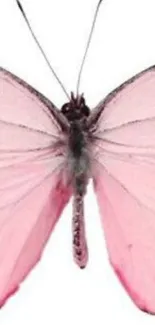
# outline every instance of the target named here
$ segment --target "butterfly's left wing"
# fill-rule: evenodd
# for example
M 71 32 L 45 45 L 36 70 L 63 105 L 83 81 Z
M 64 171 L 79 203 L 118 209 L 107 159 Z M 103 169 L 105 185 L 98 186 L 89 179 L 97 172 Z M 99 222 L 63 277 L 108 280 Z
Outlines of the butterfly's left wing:
M 97 197 L 99 203 L 101 215 L 101 219 L 104 225 L 106 239 L 110 260 L 115 271 L 131 297 L 134 301 L 142 310 L 155 314 L 155 67 L 151 67 L 128 81 L 117 89 L 104 100 L 92 113 L 89 120 L 89 124 L 91 135 L 91 147 L 92 169 Z
M 0 73 L 0 307 L 4 304 L 6 300 L 19 286 L 21 282 L 40 258 L 43 249 L 52 231 L 54 226 L 71 195 L 70 180 L 67 171 L 67 149 L 66 145 L 67 137 L 67 123 L 59 111 L 46 98 L 20 79 L 11 74 L 1 68 Z

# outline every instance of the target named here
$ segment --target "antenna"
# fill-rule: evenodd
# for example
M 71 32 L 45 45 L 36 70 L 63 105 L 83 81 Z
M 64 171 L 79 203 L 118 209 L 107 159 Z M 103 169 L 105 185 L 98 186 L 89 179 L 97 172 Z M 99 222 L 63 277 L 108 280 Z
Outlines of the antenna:
M 62 89 L 65 94 L 69 100 L 70 102 L 70 97 L 63 84 L 60 80 L 58 76 L 53 68 L 50 63 L 44 51 L 39 42 L 32 29 L 28 19 L 24 10 L 19 0 L 16 0 L 16 2 L 21 12 L 28 27 L 34 40 L 41 52 L 48 66 L 52 72 L 54 76 L 58 82 Z
M 77 97 L 79 93 L 79 88 L 81 80 L 81 77 L 83 70 L 84 65 L 88 51 L 92 38 L 92 37 L 94 30 L 97 18 L 97 17 L 99 10 L 101 4 L 103 0 L 100 0 L 97 5 L 93 20 L 90 32 L 86 46 L 86 47 L 82 61 L 79 72 L 78 76 L 77 85 Z

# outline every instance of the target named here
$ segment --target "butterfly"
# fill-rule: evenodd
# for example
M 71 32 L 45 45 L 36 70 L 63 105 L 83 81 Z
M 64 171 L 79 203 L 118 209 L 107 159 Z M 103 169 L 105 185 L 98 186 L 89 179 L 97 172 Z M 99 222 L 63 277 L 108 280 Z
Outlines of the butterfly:
M 155 176 L 155 67 L 154 65 L 125 82 L 111 93 L 92 110 L 87 106 L 84 95 L 72 94 L 59 111 L 55 105 L 40 93 L 21 79 L 4 69 L 0 68 L 0 307 L 18 289 L 20 284 L 40 259 L 45 245 L 61 214 L 68 201 L 73 197 L 73 219 L 72 223 L 73 239 L 73 252 L 74 260 L 81 269 L 87 265 L 88 253 L 84 220 L 84 200 L 89 180 L 93 178 L 94 188 L 100 210 L 101 219 L 105 232 L 106 241 L 110 262 L 115 272 L 132 299 L 141 310 L 154 314 L 155 309 Z M 101 0 L 97 7 L 90 36 L 84 58 L 87 53 Z M 20 2 L 16 0 L 33 36 L 34 35 Z M 40 48 L 48 64 L 47 60 L 42 49 Z M 80 74 L 84 63 L 83 59 Z

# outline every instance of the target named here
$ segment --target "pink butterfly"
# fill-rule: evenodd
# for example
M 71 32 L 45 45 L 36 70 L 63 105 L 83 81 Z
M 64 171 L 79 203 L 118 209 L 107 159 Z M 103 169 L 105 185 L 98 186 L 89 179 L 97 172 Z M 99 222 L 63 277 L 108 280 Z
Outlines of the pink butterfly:
M 154 314 L 155 308 L 155 176 L 155 65 L 132 78 L 116 89 L 110 94 L 91 112 L 86 105 L 83 95 L 71 96 L 68 103 L 64 104 L 60 111 L 44 96 L 23 81 L 4 69 L 0 69 L 0 306 L 4 304 L 10 295 L 16 291 L 23 280 L 40 258 L 44 247 L 65 206 L 72 195 L 74 199 L 73 214 L 73 253 L 75 261 L 82 269 L 87 264 L 88 254 L 85 233 L 83 205 L 89 179 L 93 178 L 95 191 L 100 209 L 102 222 L 104 226 L 109 258 L 113 268 L 129 294 L 138 307 L 144 311 Z M 79 76 L 79 82 L 85 58 L 89 45 L 101 0 L 98 5 Z M 35 38 L 21 4 L 17 1 L 32 34 Z M 37 40 L 36 40 L 48 64 L 47 59 Z M 64 91 L 66 92 L 58 77 L 56 76 Z

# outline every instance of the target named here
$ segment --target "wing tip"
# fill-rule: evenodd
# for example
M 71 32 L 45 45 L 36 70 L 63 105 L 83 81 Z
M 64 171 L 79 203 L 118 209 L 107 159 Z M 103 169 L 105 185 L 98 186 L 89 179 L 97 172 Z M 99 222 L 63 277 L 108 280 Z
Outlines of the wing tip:
M 33 263 L 29 269 L 29 271 L 25 273 L 20 282 L 12 289 L 7 293 L 6 292 L 6 296 L 5 294 L 4 297 L 0 299 L 0 309 L 4 306 L 11 297 L 15 295 L 20 288 L 20 287 L 24 281 L 27 277 L 30 271 L 31 272 L 32 272 L 34 267 L 36 267 L 38 263 L 39 263 L 41 258 L 43 254 L 43 250 L 39 256 L 38 256 L 37 260 Z
M 145 302 L 143 298 L 141 298 L 139 294 L 131 288 L 131 287 L 125 277 L 122 271 L 119 266 L 115 265 L 114 263 L 110 262 L 112 266 L 113 267 L 116 274 L 123 286 L 126 290 L 129 295 L 134 303 L 141 311 L 151 315 L 155 315 L 155 307 L 153 311 L 153 309 L 147 307 L 147 303 Z
M 150 315 L 154 315 L 153 316 L 155 315 L 155 311 L 152 311 L 147 308 L 147 307 L 142 308 L 139 306 L 138 306 L 142 312 L 146 313 Z
M 8 299 L 12 296 L 19 290 L 19 286 L 14 287 L 11 291 L 10 289 L 10 292 L 5 295 L 4 298 L 0 299 L 0 309 L 5 305 Z

